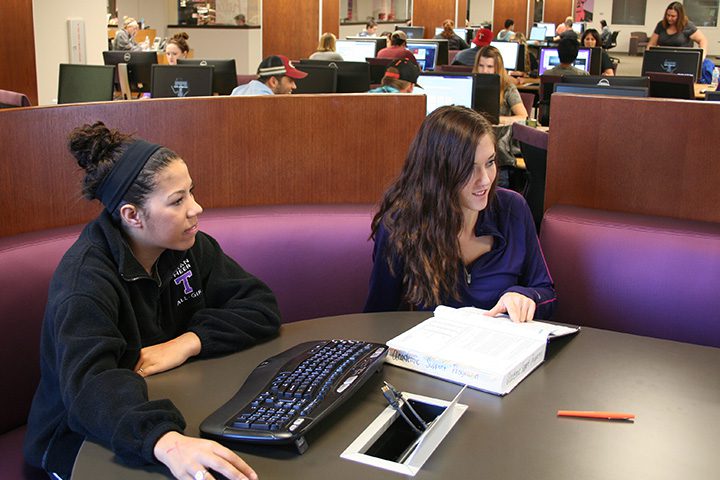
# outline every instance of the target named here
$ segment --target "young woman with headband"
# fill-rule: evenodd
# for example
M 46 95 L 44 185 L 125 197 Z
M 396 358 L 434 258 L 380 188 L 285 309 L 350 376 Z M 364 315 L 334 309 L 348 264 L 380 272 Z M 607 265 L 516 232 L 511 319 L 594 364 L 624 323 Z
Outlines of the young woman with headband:
M 257 478 L 252 469 L 232 451 L 212 441 L 184 436 L 185 420 L 170 400 L 149 400 L 144 377 L 173 369 L 193 357 L 209 357 L 238 351 L 276 334 L 281 323 L 275 297 L 266 286 L 227 257 L 213 238 L 199 231 L 198 217 L 203 211 L 193 196 L 193 183 L 184 160 L 169 149 L 124 135 L 99 122 L 76 129 L 70 136 L 70 149 L 84 173 L 83 196 L 100 200 L 106 209 L 84 228 L 77 241 L 63 257 L 51 281 L 41 337 L 41 379 L 32 404 L 25 441 L 25 455 L 28 462 L 46 470 L 53 478 L 68 479 L 79 447 L 88 436 L 113 451 L 118 458 L 131 465 L 162 462 L 176 478 L 212 479 L 211 469 L 231 479 Z

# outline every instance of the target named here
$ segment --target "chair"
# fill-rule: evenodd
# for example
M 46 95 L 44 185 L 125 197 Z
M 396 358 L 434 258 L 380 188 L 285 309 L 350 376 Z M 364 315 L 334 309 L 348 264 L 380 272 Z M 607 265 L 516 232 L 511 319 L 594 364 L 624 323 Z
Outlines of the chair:
M 25 107 L 31 106 L 29 98 L 25 95 L 21 93 L 5 90 L 0 90 L 0 108 L 4 108 Z
M 648 35 L 644 32 L 631 32 L 630 35 L 628 55 L 633 56 L 642 56 L 644 51 L 647 47 L 649 40 Z
M 695 98 L 694 81 L 692 75 L 654 72 L 646 72 L 649 79 L 649 97 L 681 99 L 691 100 Z
M 537 117 L 540 124 L 545 126 L 549 126 L 550 118 L 550 106 L 551 98 L 554 88 L 554 84 L 562 81 L 562 76 L 540 75 L 540 82 L 538 106 L 538 112 Z
M 620 62 L 620 60 L 618 57 L 614 57 L 610 56 L 609 58 L 610 58 L 612 65 L 613 74 L 616 75 L 617 75 L 617 68 Z
M 527 171 L 525 189 L 522 193 L 528 203 L 534 219 L 537 231 L 539 233 L 544 210 L 544 201 L 547 158 L 548 132 L 516 122 L 512 126 L 512 138 L 519 143 Z
M 608 40 L 607 43 L 603 45 L 603 48 L 607 50 L 614 48 L 617 46 L 617 39 L 619 32 L 620 31 L 613 31 L 611 36 Z
M 519 92 L 523 103 L 525 107 L 528 114 L 529 118 L 534 118 L 535 116 L 533 111 L 536 97 L 534 93 L 526 92 Z

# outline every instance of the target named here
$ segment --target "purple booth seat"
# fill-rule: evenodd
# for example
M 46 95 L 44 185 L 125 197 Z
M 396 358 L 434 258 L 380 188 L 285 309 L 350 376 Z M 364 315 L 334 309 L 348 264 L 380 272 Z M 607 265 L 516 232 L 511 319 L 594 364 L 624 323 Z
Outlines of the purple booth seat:
M 265 281 L 275 293 L 285 322 L 361 311 L 366 297 L 371 266 L 372 242 L 368 241 L 373 205 L 325 205 L 308 206 L 244 207 L 208 210 L 200 217 L 200 228 L 217 239 L 225 251 L 248 271 Z M 25 465 L 22 456 L 22 443 L 30 403 L 39 379 L 39 337 L 50 279 L 63 254 L 77 238 L 82 226 L 66 228 L 0 238 L 0 310 L 0 332 L 0 383 L 7 391 L 0 410 L 0 478 L 4 480 L 24 480 L 47 477 L 44 473 Z
M 553 320 L 563 322 L 703 345 L 720 347 L 720 296 L 717 290 L 720 283 L 720 224 L 587 209 L 565 206 L 554 206 L 546 212 L 540 237 L 547 263 L 558 293 L 558 308 Z

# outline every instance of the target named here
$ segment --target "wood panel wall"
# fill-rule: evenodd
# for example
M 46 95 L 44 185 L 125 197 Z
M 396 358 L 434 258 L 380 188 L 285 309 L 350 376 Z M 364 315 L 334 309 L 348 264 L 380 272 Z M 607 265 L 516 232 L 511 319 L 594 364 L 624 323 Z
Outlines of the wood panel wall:
M 547 22 L 552 22 L 556 24 L 556 26 L 564 22 L 565 18 L 574 14 L 573 5 L 573 0 L 544 0 L 544 8 L 543 19 Z
M 434 35 L 435 28 L 441 26 L 444 19 L 455 19 L 457 15 L 455 0 L 413 0 L 413 11 L 412 24 L 425 27 L 424 38 L 432 38 Z M 463 27 L 464 23 L 458 25 L 456 21 L 456 27 Z M 464 12 L 461 17 L 465 16 Z
M 3 139 L 0 155 L 0 236 L 86 222 L 98 213 L 98 204 L 79 198 L 81 174 L 67 148 L 67 135 L 74 127 L 101 119 L 109 126 L 172 148 L 187 161 L 194 180 L 198 200 L 205 208 L 249 205 L 355 203 L 375 203 L 399 171 L 410 143 L 425 115 L 425 97 L 413 95 L 338 94 L 334 95 L 288 95 L 253 97 L 214 97 L 187 99 L 161 99 L 28 108 L 0 112 L 0 129 Z M 388 141 L 385 129 L 392 124 L 392 140 Z
M 720 170 L 717 166 L 720 138 L 712 133 L 720 130 L 720 108 L 712 102 L 569 95 L 556 93 L 552 98 L 552 110 L 549 141 L 545 209 L 557 204 L 714 222 L 720 222 Z
M 502 0 L 504 1 L 494 3 L 493 16 L 493 32 L 495 37 L 504 27 L 505 20 L 510 18 L 514 20 L 515 24 L 515 31 L 520 32 L 527 36 L 527 23 L 528 19 L 527 14 L 528 0 Z
M 8 90 L 23 93 L 28 96 L 33 106 L 38 104 L 37 78 L 36 69 L 33 18 L 32 0 L 3 0 L 0 9 L 0 89 Z
M 339 35 L 340 4 L 339 0 L 322 0 L 322 32 L 332 32 L 337 38 Z
M 263 0 L 263 23 L 262 33 L 263 43 L 263 57 L 274 54 L 283 54 L 294 60 L 306 58 L 316 50 L 320 33 L 329 31 L 339 35 L 339 0 Z M 319 9 L 322 2 L 322 15 Z

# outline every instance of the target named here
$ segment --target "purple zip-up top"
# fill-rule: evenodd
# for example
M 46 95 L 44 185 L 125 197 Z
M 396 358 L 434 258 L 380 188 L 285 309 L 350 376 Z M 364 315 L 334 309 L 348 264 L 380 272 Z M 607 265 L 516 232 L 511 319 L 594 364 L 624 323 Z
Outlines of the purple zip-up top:
M 472 306 L 484 309 L 492 309 L 505 292 L 517 292 L 536 301 L 535 317 L 539 319 L 550 319 L 556 304 L 556 293 L 541 250 L 530 210 L 522 196 L 510 190 L 498 188 L 491 204 L 479 214 L 475 230 L 476 236 L 491 235 L 495 238 L 491 251 L 481 256 L 462 271 L 459 280 L 461 301 L 450 298 L 443 299 L 442 304 L 453 307 Z M 391 274 L 385 256 L 388 239 L 388 233 L 381 222 L 376 235 L 373 256 L 374 264 L 370 280 L 369 294 L 364 308 L 365 312 L 392 311 L 408 308 L 403 299 L 402 273 L 404 265 L 401 257 L 394 257 L 394 270 L 400 277 Z M 435 305 L 416 307 L 422 310 L 433 310 Z

